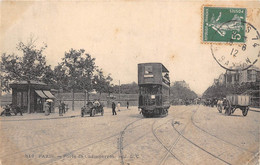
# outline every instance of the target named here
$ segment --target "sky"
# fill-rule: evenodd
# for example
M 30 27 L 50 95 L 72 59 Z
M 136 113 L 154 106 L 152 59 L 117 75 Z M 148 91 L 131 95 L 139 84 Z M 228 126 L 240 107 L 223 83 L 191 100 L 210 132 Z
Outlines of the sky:
M 37 38 L 36 45 L 43 46 L 43 43 L 47 43 L 48 47 L 44 53 L 47 59 L 47 63 L 53 67 L 57 65 L 64 56 L 65 52 L 71 49 L 85 49 L 92 57 L 96 58 L 96 64 L 103 69 L 105 74 L 111 74 L 114 84 L 118 84 L 120 79 L 121 84 L 134 82 L 137 82 L 137 64 L 148 62 L 160 62 L 169 70 L 171 82 L 184 80 L 189 84 L 190 88 L 198 94 L 202 94 L 213 82 L 220 74 L 226 71 L 218 65 L 212 56 L 209 44 L 205 44 L 201 42 L 202 26 L 202 5 L 245 7 L 253 10 L 257 9 L 259 19 L 259 2 L 214 2 L 208 1 L 205 3 L 198 1 L 185 1 L 187 2 L 165 0 L 161 1 L 139 1 L 135 0 L 131 1 L 99 1 L 64 1 L 60 2 L 40 1 L 6 2 L 1 2 L 1 53 L 19 53 L 16 49 L 16 44 L 20 41 L 27 42 L 31 36 Z M 255 27 L 260 29 L 259 22 L 256 22 Z

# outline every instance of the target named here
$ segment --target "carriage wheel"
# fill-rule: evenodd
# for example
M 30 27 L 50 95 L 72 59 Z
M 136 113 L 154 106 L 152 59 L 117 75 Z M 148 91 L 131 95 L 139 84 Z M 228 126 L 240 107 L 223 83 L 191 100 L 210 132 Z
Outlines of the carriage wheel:
M 219 113 L 222 113 L 222 107 L 220 106 L 218 106 L 218 109 Z
M 227 104 L 227 105 L 225 109 L 225 111 L 226 109 L 225 114 L 230 115 L 231 115 L 232 109 L 232 107 L 230 101 L 228 99 Z
M 232 107 L 230 106 L 229 108 L 228 106 L 227 115 L 231 115 Z
M 247 107 L 243 109 L 242 112 L 243 116 L 247 116 L 247 115 L 249 108 L 250 107 Z

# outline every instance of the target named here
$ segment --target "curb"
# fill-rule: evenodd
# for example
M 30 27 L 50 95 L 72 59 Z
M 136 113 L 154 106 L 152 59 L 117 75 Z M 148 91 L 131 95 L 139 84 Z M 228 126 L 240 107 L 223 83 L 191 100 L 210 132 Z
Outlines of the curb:
M 249 110 L 255 112 L 260 112 L 260 108 L 249 107 Z
M 80 117 L 80 115 L 73 115 L 69 116 L 62 116 L 58 117 L 44 118 L 39 118 L 25 119 L 20 119 L 14 120 L 16 119 L 12 120 L 0 120 L 0 122 L 5 121 L 23 121 L 38 120 L 47 120 L 58 119 L 71 118 Z

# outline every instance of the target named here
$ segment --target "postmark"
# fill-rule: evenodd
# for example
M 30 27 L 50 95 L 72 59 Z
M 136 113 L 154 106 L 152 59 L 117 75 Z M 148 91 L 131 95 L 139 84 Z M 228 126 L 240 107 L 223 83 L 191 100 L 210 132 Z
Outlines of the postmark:
M 221 45 L 212 43 L 211 46 L 211 52 L 213 56 L 213 57 L 220 66 L 227 70 L 235 71 L 240 70 L 245 70 L 249 68 L 257 63 L 260 57 L 260 35 L 257 29 L 251 24 L 244 21 L 241 21 L 242 26 L 246 27 L 245 28 L 245 34 L 243 35 L 233 32 L 233 34 L 239 34 L 235 37 L 232 35 L 222 43 L 226 43 Z M 236 22 L 236 20 L 231 20 L 224 23 L 219 27 L 221 30 L 222 26 L 228 26 L 233 23 L 231 22 Z M 237 42 L 239 39 L 240 41 L 242 37 L 244 41 L 245 42 L 238 44 Z M 214 39 L 216 35 L 217 36 L 218 36 L 218 32 L 217 31 L 213 34 L 212 38 Z
M 246 8 L 235 8 L 213 7 L 208 7 L 204 6 L 203 11 L 203 30 L 202 41 L 205 43 L 218 43 L 225 42 L 229 39 L 232 38 L 237 39 L 232 42 L 239 43 L 244 43 L 246 38 L 240 37 L 245 35 L 245 24 L 241 23 L 246 21 L 246 18 L 247 12 Z
M 260 55 L 260 36 L 258 30 L 250 23 L 246 22 L 247 12 L 247 8 L 239 8 L 217 7 L 211 7 L 203 6 L 203 20 L 202 27 L 203 25 L 202 42 L 205 43 L 210 44 L 211 52 L 212 56 L 221 67 L 227 70 L 235 71 L 240 70 L 245 70 L 256 64 L 258 62 Z

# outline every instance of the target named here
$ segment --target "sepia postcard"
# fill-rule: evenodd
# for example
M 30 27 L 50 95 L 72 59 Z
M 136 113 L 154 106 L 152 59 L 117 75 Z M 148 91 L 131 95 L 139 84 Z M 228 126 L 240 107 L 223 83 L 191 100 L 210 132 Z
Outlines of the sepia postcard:
M 191 165 L 258 165 L 260 160 L 260 1 L 217 1 L 189 0 L 185 1 L 173 0 L 91 0 L 82 1 L 63 0 L 51 1 L 47 0 L 23 1 L 1 0 L 0 5 L 0 51 L 1 55 L 0 126 L 0 165 L 100 165 L 170 165 L 174 164 Z

